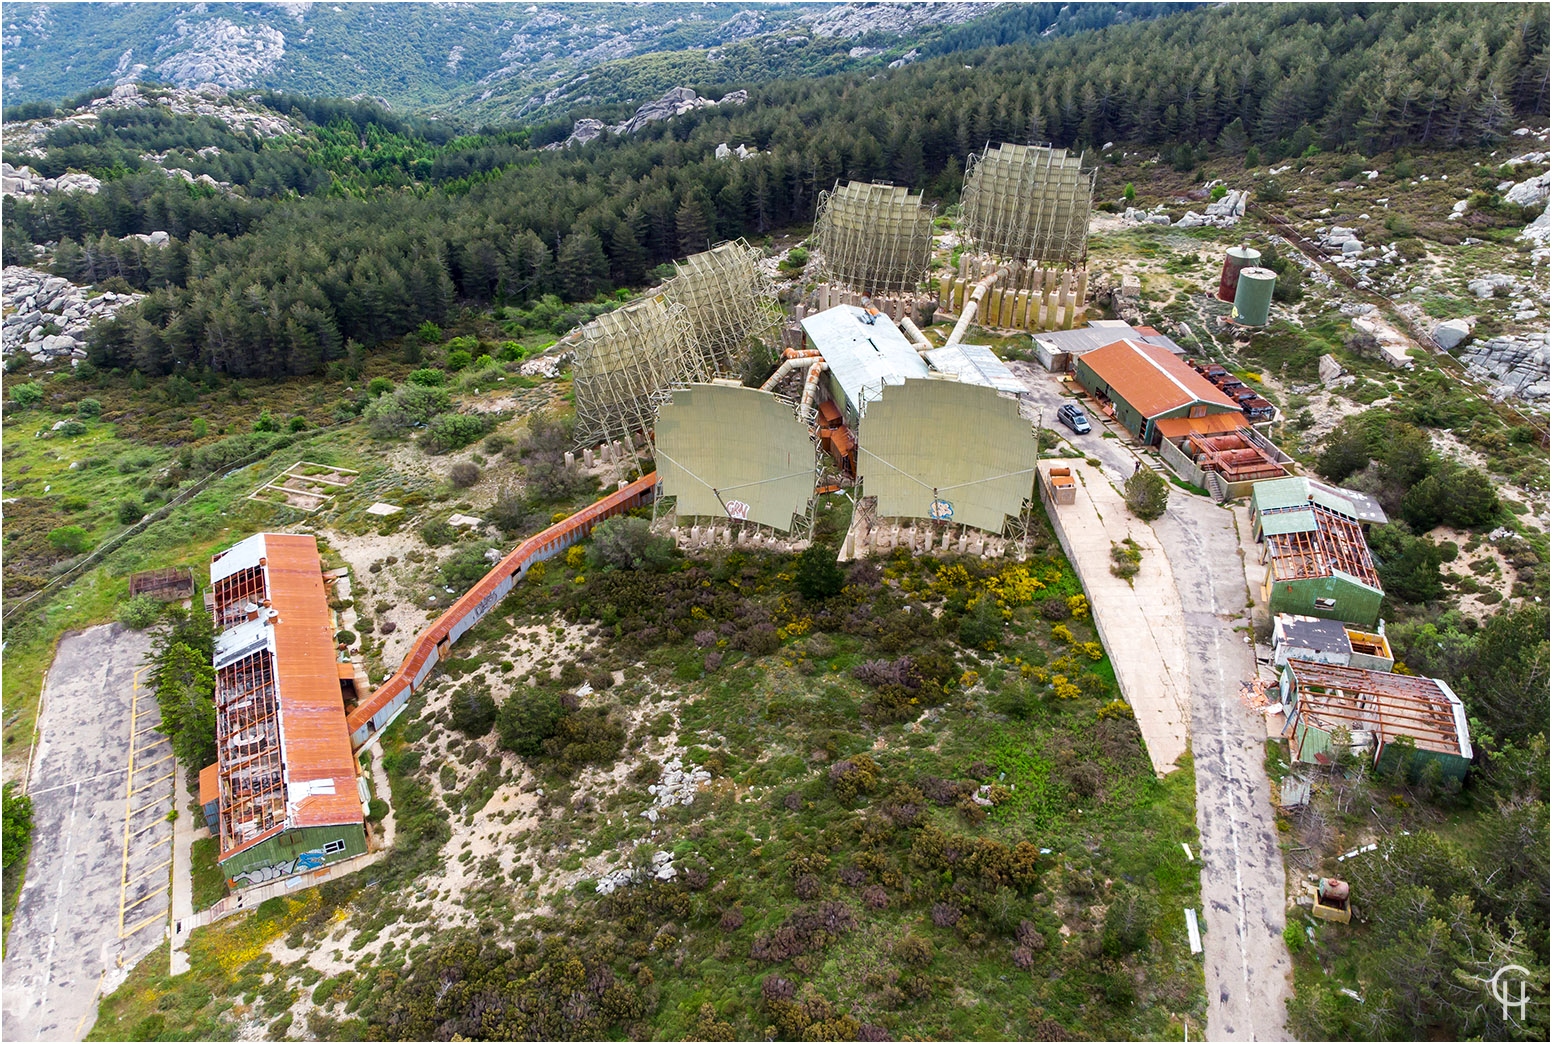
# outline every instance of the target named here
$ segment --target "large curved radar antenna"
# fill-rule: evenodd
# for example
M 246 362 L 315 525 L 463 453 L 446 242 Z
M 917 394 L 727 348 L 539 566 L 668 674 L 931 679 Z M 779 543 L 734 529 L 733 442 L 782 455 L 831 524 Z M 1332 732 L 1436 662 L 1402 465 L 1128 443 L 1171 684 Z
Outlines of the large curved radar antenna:
M 706 517 L 752 522 L 784 532 L 792 532 L 796 517 L 806 516 L 816 487 L 816 448 L 806 425 L 798 419 L 790 403 L 760 391 L 731 384 L 691 384 L 673 389 L 670 400 L 660 406 L 655 431 L 655 458 L 664 496 L 676 497 L 675 513 L 681 518 Z
M 1080 157 L 1065 150 L 1041 146 L 1004 144 L 968 158 L 962 196 L 962 216 L 968 240 L 975 251 L 996 258 L 1069 266 L 1086 261 L 1087 236 L 1096 170 L 1083 171 Z
M 865 496 L 877 498 L 876 516 L 887 518 L 913 518 L 967 525 L 991 533 L 1002 534 L 1023 512 L 1032 492 L 1038 452 L 1029 421 L 1020 414 L 1017 401 L 989 387 L 944 379 L 918 378 L 883 387 L 881 398 L 870 403 L 859 434 L 858 472 Z
M 842 285 L 863 294 L 880 295 L 911 292 L 918 288 L 929 266 L 935 209 L 923 205 L 921 194 L 890 184 L 852 181 L 819 195 L 814 235 L 825 281 Z
M 573 371 L 577 419 L 576 442 L 581 447 L 616 440 L 631 441 L 636 433 L 651 431 L 656 408 L 673 384 L 706 376 L 688 345 L 688 327 L 683 308 L 660 294 L 636 301 L 600 316 L 581 330 Z
M 751 339 L 769 337 L 782 318 L 778 307 L 774 306 L 774 289 L 756 265 L 762 253 L 742 240 L 734 240 L 676 262 L 677 273 L 662 290 L 668 302 L 682 306 L 688 327 L 689 345 L 699 371 L 705 374 L 732 375 L 738 372 L 743 351 Z

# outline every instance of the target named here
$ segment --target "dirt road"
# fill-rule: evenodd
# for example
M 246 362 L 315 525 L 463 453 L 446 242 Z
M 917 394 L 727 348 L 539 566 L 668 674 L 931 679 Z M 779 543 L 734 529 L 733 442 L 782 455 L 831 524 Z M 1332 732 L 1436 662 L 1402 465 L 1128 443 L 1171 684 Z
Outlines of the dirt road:
M 1291 964 L 1283 939 L 1285 900 L 1284 867 L 1277 840 L 1264 765 L 1265 724 L 1261 716 L 1238 698 L 1240 682 L 1255 676 L 1254 654 L 1242 630 L 1250 621 L 1245 574 L 1232 514 L 1204 499 L 1174 491 L 1167 514 L 1153 527 L 1173 566 L 1185 619 L 1190 665 L 1191 731 L 1197 786 L 1197 814 L 1201 845 L 1205 970 L 1209 1007 L 1209 1040 L 1286 1040 L 1285 1002 L 1291 993 Z

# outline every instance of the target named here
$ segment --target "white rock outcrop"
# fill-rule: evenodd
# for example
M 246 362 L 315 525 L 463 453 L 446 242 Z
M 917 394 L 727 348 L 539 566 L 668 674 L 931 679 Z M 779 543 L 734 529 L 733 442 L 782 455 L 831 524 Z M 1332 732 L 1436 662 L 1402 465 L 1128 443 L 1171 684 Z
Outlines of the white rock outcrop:
M 1546 172 L 1536 177 L 1516 184 L 1505 193 L 1503 198 L 1507 202 L 1521 206 L 1535 206 L 1546 203 L 1552 193 L 1552 172 Z
M 144 294 L 107 292 L 94 297 L 87 297 L 87 289 L 48 273 L 20 266 L 6 266 L 0 274 L 0 298 L 5 314 L 0 329 L 0 352 L 9 355 L 24 351 L 37 362 L 48 363 L 66 357 L 76 359 L 85 358 L 85 337 L 90 324 L 97 319 L 110 317 L 120 309 L 141 299 Z
M 1438 323 L 1431 331 L 1431 335 L 1440 348 L 1446 351 L 1452 350 L 1472 335 L 1475 323 L 1475 319 L 1454 319 Z

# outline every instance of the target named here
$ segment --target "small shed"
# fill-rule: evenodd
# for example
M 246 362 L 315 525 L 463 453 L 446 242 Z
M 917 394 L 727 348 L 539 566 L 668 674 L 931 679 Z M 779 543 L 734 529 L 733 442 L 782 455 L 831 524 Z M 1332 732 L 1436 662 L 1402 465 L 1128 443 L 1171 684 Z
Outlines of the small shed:
M 129 580 L 129 594 L 131 598 L 145 594 L 164 602 L 174 602 L 192 598 L 194 591 L 192 571 L 189 567 L 173 567 L 164 569 L 151 570 L 132 574 Z
M 206 825 L 212 834 L 217 834 L 219 829 L 219 764 L 213 763 L 200 771 L 199 778 L 199 792 L 198 799 L 202 809 Z
M 1060 505 L 1075 504 L 1076 492 L 1075 480 L 1070 468 L 1063 466 L 1050 466 L 1041 470 L 1042 486 L 1046 498 L 1050 503 Z

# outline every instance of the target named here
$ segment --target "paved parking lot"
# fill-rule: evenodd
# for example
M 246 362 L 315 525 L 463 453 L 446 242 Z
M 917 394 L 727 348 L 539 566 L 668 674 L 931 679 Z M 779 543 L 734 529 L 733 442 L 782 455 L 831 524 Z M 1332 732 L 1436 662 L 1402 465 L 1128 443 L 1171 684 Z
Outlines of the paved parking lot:
M 150 644 L 148 636 L 111 623 L 62 639 L 47 677 L 29 788 L 34 804 L 34 841 L 26 877 L 7 942 L 0 1035 L 5 1040 L 80 1040 L 94 1022 L 98 992 L 110 990 L 136 962 L 164 939 L 170 854 L 173 765 L 168 742 L 155 730 L 160 718 L 153 697 L 135 681 Z

